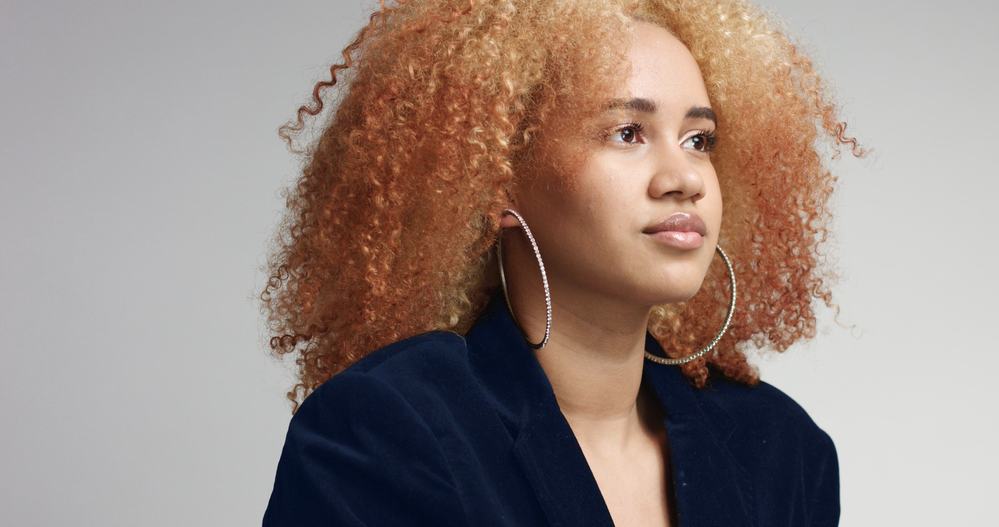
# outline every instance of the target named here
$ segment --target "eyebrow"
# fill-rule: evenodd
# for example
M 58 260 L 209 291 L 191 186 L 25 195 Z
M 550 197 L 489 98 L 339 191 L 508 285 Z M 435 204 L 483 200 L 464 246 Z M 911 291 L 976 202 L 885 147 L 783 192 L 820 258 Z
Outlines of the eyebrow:
M 623 109 L 636 111 L 646 113 L 656 113 L 657 107 L 656 103 L 650 99 L 642 98 L 634 98 L 630 99 L 612 99 L 606 108 L 608 110 Z M 714 112 L 711 108 L 703 106 L 692 106 L 686 113 L 684 118 L 701 118 L 708 119 L 717 124 L 717 118 Z

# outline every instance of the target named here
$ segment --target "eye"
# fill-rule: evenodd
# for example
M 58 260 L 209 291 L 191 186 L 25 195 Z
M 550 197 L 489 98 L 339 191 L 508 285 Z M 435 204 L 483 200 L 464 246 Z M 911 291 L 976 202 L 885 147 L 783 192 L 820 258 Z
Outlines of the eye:
M 711 130 L 701 130 L 697 133 L 686 140 L 685 143 L 693 141 L 695 150 L 706 153 L 710 152 L 714 150 L 717 142 L 717 136 L 715 131 Z
M 624 138 L 634 139 L 637 135 L 642 133 L 644 129 L 642 124 L 637 122 L 631 122 L 624 126 L 615 129 L 610 133 L 605 135 L 605 137 L 620 137 L 625 140 L 624 144 L 635 144 Z

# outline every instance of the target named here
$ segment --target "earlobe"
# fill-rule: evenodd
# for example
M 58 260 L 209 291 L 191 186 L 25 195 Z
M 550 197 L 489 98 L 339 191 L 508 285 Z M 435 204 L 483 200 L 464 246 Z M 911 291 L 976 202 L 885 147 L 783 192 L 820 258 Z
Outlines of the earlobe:
M 519 221 L 514 215 L 510 214 L 504 214 L 500 220 L 500 228 L 506 228 L 519 227 L 520 225 Z M 511 206 L 507 208 L 512 208 Z
M 503 228 L 518 227 L 520 224 L 516 217 L 512 214 L 505 214 L 501 212 L 500 223 L 500 227 Z M 510 189 L 506 189 L 504 192 L 506 196 L 507 203 L 505 204 L 504 209 L 508 209 L 519 210 L 518 204 Z

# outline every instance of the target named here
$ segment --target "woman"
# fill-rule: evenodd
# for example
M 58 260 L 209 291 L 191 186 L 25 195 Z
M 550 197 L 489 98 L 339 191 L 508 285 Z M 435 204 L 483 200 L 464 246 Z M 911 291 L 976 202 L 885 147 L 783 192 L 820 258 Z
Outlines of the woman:
M 796 402 L 758 376 L 743 345 L 769 342 L 779 351 L 814 334 L 813 296 L 833 305 L 817 256 L 829 217 L 827 202 L 835 179 L 823 165 L 816 141 L 819 132 L 864 154 L 848 137 L 807 58 L 755 8 L 742 2 L 497 0 L 484 2 L 438 0 L 382 7 L 313 92 L 314 107 L 300 107 L 296 124 L 281 130 L 285 140 L 323 109 L 322 90 L 346 81 L 333 116 L 307 151 L 302 177 L 288 199 L 289 214 L 270 261 L 271 279 L 263 294 L 278 355 L 296 353 L 299 379 L 288 397 L 295 404 L 264 525 L 554 525 L 813 526 L 838 524 L 838 464 L 834 443 Z

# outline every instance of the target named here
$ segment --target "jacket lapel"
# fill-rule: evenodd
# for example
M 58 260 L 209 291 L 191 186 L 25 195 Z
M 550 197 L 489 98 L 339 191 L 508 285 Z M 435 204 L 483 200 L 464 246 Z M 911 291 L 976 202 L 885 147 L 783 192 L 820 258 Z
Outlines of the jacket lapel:
M 549 380 L 510 314 L 502 291 L 494 293 L 485 309 L 466 336 L 472 367 L 494 399 L 495 407 L 514 440 L 514 452 L 552 526 L 613 526 L 612 518 L 580 446 L 559 407 Z M 754 525 L 749 478 L 725 445 L 735 426 L 734 420 L 720 407 L 701 396 L 677 368 L 645 361 L 643 382 L 651 383 L 666 415 L 664 423 L 668 434 L 673 483 L 680 524 L 684 527 L 715 526 L 748 527 Z M 665 355 L 659 343 L 647 331 L 646 348 L 654 354 Z
M 727 444 L 736 425 L 732 417 L 708 397 L 711 385 L 699 390 L 684 376 L 679 368 L 645 361 L 643 380 L 651 383 L 666 414 L 664 422 L 668 437 L 674 491 L 680 526 L 756 526 L 752 484 L 744 468 L 738 463 Z M 666 356 L 661 346 L 651 334 L 646 332 L 646 345 L 648 350 L 657 356 Z

